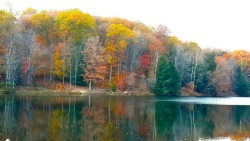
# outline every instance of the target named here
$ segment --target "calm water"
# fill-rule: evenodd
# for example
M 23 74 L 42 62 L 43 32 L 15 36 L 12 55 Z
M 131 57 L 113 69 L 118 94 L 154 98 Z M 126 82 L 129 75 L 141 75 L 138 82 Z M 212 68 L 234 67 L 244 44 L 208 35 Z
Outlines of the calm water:
M 127 141 L 145 140 L 150 141 L 156 140 L 163 141 L 175 141 L 215 140 L 247 140 L 250 135 L 250 98 L 179 98 L 157 97 L 122 97 L 103 96 L 81 97 L 29 97 L 7 96 L 0 96 L 0 140 L 4 140 L 8 138 L 12 141 L 83 141 L 99 140 L 116 141 L 122 140 Z

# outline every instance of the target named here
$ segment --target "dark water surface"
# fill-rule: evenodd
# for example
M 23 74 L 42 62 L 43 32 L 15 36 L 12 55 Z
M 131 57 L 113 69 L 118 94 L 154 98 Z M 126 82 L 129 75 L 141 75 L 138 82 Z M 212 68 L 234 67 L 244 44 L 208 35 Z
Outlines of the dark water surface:
M 96 140 L 117 141 L 121 140 L 128 141 L 144 140 L 148 141 L 152 141 L 156 140 L 161 141 L 175 141 L 185 140 L 189 141 L 202 140 L 247 140 L 250 135 L 250 98 L 180 98 L 158 97 L 143 97 L 121 96 L 63 97 L 42 97 L 0 96 L 0 140 L 4 140 L 8 138 L 12 141 L 89 141 Z

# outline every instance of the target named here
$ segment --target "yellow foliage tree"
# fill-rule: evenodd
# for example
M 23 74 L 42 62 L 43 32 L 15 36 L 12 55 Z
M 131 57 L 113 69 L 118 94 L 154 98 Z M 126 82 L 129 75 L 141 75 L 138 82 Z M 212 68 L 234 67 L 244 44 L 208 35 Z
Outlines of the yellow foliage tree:
M 44 78 L 46 77 L 45 75 L 49 75 L 49 81 L 50 81 L 54 78 L 52 77 L 53 73 L 53 54 L 54 50 L 59 38 L 59 33 L 56 24 L 56 20 L 53 12 L 42 11 L 42 12 L 32 15 L 31 19 L 30 19 L 33 29 L 35 32 L 36 41 L 42 46 L 40 47 L 44 47 L 44 48 L 40 50 L 45 50 L 46 53 L 39 52 L 38 56 L 39 55 L 43 55 L 41 56 L 45 61 L 44 60 L 45 65 L 41 66 L 40 61 L 39 59 L 35 64 L 40 67 L 38 67 L 39 69 L 35 71 L 44 74 Z
M 233 52 L 233 57 L 236 58 L 237 61 L 241 68 L 241 69 L 246 76 L 250 76 L 250 52 L 249 52 L 245 50 L 237 50 Z
M 35 29 L 36 34 L 36 38 L 38 42 L 39 43 L 47 47 L 49 46 L 57 40 L 58 36 L 56 27 L 55 23 L 56 23 L 55 17 L 49 13 L 44 11 L 45 12 L 37 13 L 39 14 L 35 14 L 31 17 L 31 21 L 34 31 Z
M 93 17 L 92 16 L 77 9 L 73 9 L 69 10 L 63 11 L 58 14 L 57 19 L 61 33 L 62 36 L 65 37 L 70 37 L 76 42 L 81 42 L 82 40 L 91 36 L 94 34 L 95 25 L 95 21 Z
M 124 57 L 125 50 L 129 43 L 129 40 L 134 39 L 136 36 L 135 32 L 126 27 L 122 24 L 111 24 L 108 28 L 106 33 L 107 39 L 105 47 L 105 50 L 107 54 L 107 58 L 109 65 L 110 63 L 110 68 L 109 85 L 110 85 L 113 73 L 113 67 L 114 65 L 118 65 L 118 70 L 117 68 L 118 74 L 119 77 L 119 70 L 120 72 L 119 66 L 121 62 Z
M 53 56 L 53 60 L 54 64 L 53 67 L 54 73 L 58 78 L 62 78 L 65 74 L 64 74 L 65 72 L 63 68 L 63 62 L 64 64 L 61 52 L 60 46 L 58 46 L 55 48 L 55 52 Z
M 74 83 L 76 87 L 76 85 L 77 81 L 82 79 L 81 73 L 79 73 L 82 68 L 83 64 L 81 60 L 82 56 L 81 52 L 83 51 L 85 42 L 86 42 L 89 37 L 91 37 L 96 34 L 95 31 L 95 20 L 90 14 L 84 13 L 81 11 L 77 9 L 70 9 L 72 10 L 68 10 L 60 12 L 57 17 L 57 22 L 61 36 L 62 41 L 66 44 L 70 45 L 71 49 L 69 66 L 70 72 L 69 76 L 70 81 L 70 85 L 73 77 L 74 79 Z M 72 72 L 74 73 L 73 75 L 72 77 Z

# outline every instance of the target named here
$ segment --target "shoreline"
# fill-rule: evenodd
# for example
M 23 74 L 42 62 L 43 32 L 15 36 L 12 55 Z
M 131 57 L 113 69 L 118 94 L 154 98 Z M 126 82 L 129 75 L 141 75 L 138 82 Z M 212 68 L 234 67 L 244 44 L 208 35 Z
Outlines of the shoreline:
M 86 87 L 82 87 L 81 89 L 75 89 L 59 90 L 55 90 L 42 87 L 37 88 L 23 87 L 19 87 L 15 89 L 9 89 L 6 94 L 6 89 L 0 89 L 0 95 L 8 95 L 27 96 L 80 96 L 82 97 L 91 95 L 95 96 L 99 95 L 106 96 L 157 96 L 157 95 L 154 94 L 149 92 L 144 91 L 136 91 L 126 92 L 128 91 L 120 92 L 113 92 L 105 90 L 96 90 L 88 91 Z M 174 96 L 164 95 L 167 97 L 240 97 L 236 95 L 225 95 L 209 96 L 203 95 L 199 93 L 193 92 L 193 93 L 185 91 L 182 88 L 181 93 L 179 96 Z M 159 98 L 160 97 L 162 96 L 158 96 Z
M 28 88 L 28 89 L 23 88 L 19 88 L 17 89 L 11 90 L 11 91 L 7 93 L 1 92 L 0 95 L 10 95 L 27 96 L 83 96 L 96 95 L 113 96 L 155 96 L 154 94 L 147 92 L 112 92 L 96 90 L 89 91 L 82 89 L 84 90 L 78 90 L 74 89 L 70 90 L 54 90 L 41 88 L 37 89 L 32 89 Z M 2 91 L 4 90 L 2 89 L 1 89 Z

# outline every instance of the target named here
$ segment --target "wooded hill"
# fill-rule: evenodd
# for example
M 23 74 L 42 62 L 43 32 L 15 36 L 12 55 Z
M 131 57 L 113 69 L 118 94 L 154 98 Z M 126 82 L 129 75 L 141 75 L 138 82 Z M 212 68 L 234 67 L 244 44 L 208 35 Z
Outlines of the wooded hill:
M 250 60 L 250 53 L 243 50 L 239 50 L 231 52 L 227 52 L 220 50 L 202 49 L 196 42 L 184 42 L 173 36 L 169 36 L 169 30 L 166 26 L 160 25 L 156 27 L 150 27 L 140 22 L 133 22 L 125 19 L 117 18 L 94 17 L 77 9 L 61 11 L 43 11 L 39 13 L 34 9 L 28 8 L 18 17 L 8 11 L 0 10 L 0 68 L 2 87 L 29 86 L 37 85 L 36 80 L 42 80 L 46 83 L 58 83 L 57 88 L 63 88 L 64 83 L 68 83 L 71 85 L 88 85 L 90 90 L 92 85 L 93 86 L 114 91 L 151 91 L 158 95 L 178 95 L 181 87 L 185 87 L 191 91 L 213 96 L 225 93 L 234 92 L 242 96 L 248 96 L 249 92 Z

